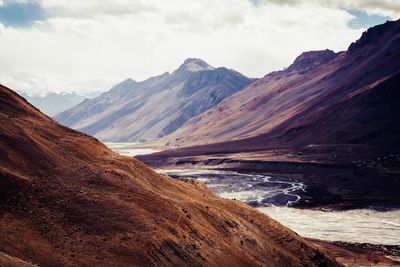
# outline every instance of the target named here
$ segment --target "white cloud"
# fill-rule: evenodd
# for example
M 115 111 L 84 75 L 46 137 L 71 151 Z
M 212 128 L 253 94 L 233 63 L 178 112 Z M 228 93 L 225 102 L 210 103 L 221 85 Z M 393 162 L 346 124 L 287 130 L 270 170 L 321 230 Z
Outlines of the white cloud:
M 282 5 L 294 5 L 302 3 L 311 3 L 321 5 L 327 7 L 333 8 L 354 9 L 358 9 L 366 11 L 368 14 L 372 14 L 388 16 L 394 19 L 400 19 L 400 1 L 396 0 L 251 0 L 264 3 L 271 2 Z
M 388 16 L 394 19 L 400 19 L 400 1 L 396 0 L 331 0 L 327 2 L 329 2 L 332 6 L 336 6 L 351 9 L 360 9 L 365 11 L 370 14 L 374 14 Z
M 42 6 L 53 15 L 50 19 L 40 22 L 29 28 L 18 29 L 0 26 L 0 82 L 16 89 L 34 92 L 47 91 L 107 89 L 116 83 L 128 77 L 139 80 L 174 69 L 188 57 L 201 57 L 212 65 L 233 68 L 251 77 L 260 77 L 271 71 L 285 67 L 302 51 L 329 48 L 337 51 L 346 49 L 349 44 L 360 36 L 362 29 L 358 30 L 350 29 L 346 24 L 354 17 L 341 8 L 340 0 L 334 5 L 328 1 L 295 1 L 284 5 L 267 2 L 256 5 L 247 0 L 190 0 L 140 0 L 132 1 L 124 0 L 102 1 L 89 0 L 81 1 L 41 0 Z

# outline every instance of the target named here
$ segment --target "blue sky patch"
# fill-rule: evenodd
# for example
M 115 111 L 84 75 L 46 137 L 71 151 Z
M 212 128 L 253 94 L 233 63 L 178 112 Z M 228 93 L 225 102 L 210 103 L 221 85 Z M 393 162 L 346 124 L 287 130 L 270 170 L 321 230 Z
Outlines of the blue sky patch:
M 0 21 L 3 25 L 11 27 L 28 27 L 32 25 L 36 21 L 46 20 L 46 13 L 39 3 L 35 2 L 21 3 L 9 2 L 5 2 L 0 8 Z
M 348 26 L 353 29 L 368 28 L 369 28 L 376 25 L 381 24 L 387 21 L 388 20 L 392 20 L 390 17 L 378 15 L 370 15 L 365 12 L 366 11 L 358 10 L 348 10 L 348 12 L 354 16 L 356 17 L 348 23 Z

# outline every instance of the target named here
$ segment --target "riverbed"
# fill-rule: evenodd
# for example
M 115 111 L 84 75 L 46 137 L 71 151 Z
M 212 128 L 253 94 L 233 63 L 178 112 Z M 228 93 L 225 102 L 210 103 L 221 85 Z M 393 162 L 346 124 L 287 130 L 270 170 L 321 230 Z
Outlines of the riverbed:
M 195 179 L 203 182 L 212 190 L 224 198 L 240 200 L 256 208 L 301 235 L 307 237 L 330 241 L 341 241 L 363 243 L 394 245 L 400 245 L 400 210 L 380 211 L 365 209 L 358 209 L 343 211 L 329 211 L 298 209 L 289 207 L 300 199 L 300 192 L 307 189 L 305 185 L 288 177 L 262 175 L 264 174 L 245 174 L 232 171 L 207 170 L 202 169 L 159 169 L 158 172 L 179 179 Z M 108 144 L 110 148 L 121 154 L 131 156 L 156 152 L 150 149 L 144 150 L 126 149 L 127 144 Z
M 202 169 L 159 169 L 158 172 L 174 178 L 183 179 L 195 179 L 203 182 L 212 190 L 224 198 L 241 200 L 254 207 L 286 206 L 290 206 L 300 199 L 300 191 L 305 190 L 305 186 L 301 183 L 295 181 L 285 177 L 275 177 L 259 174 L 250 174 L 240 173 L 233 171 L 206 170 Z

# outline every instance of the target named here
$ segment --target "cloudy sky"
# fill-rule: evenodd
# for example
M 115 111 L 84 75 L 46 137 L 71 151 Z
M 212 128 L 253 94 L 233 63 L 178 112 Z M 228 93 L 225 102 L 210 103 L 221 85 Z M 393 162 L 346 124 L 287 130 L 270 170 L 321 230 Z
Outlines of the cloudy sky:
M 83 92 L 109 89 L 113 85 L 129 77 L 139 81 L 175 69 L 188 57 L 199 57 L 214 66 L 226 66 L 251 77 L 259 77 L 288 65 L 303 51 L 329 48 L 337 51 L 344 50 L 369 27 L 386 21 L 400 19 L 400 0 L 83 0 L 0 0 L 0 83 L 17 90 L 33 93 L 42 93 L 52 91 L 73 91 Z

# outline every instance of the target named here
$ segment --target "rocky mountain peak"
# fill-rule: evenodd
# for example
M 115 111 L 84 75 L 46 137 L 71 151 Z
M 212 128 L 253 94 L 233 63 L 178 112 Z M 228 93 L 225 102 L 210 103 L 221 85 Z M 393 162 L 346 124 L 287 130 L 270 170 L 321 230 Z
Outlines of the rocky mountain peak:
M 136 81 L 131 78 L 128 78 L 126 79 L 120 83 L 119 82 L 120 85 L 125 84 L 129 84 L 138 83 Z
M 194 72 L 206 70 L 213 70 L 214 68 L 201 59 L 197 58 L 189 58 L 184 61 L 184 62 L 179 68 L 178 70 L 184 70 L 192 72 Z
M 336 57 L 336 53 L 331 50 L 327 49 L 326 50 L 310 51 L 302 53 L 301 55 L 296 58 L 292 65 L 289 66 L 288 71 L 306 71 L 314 68 L 318 66 L 329 62 L 335 58 Z
M 391 37 L 400 32 L 400 20 L 396 20 L 398 21 L 387 21 L 386 23 L 369 28 L 367 31 L 363 32 L 362 36 L 355 42 L 351 43 L 351 44 L 348 49 L 347 53 L 350 54 L 354 52 L 360 48 L 365 46 L 369 44 L 375 44 L 379 42 L 379 40 L 383 40 L 384 42 L 388 41 L 386 36 Z

